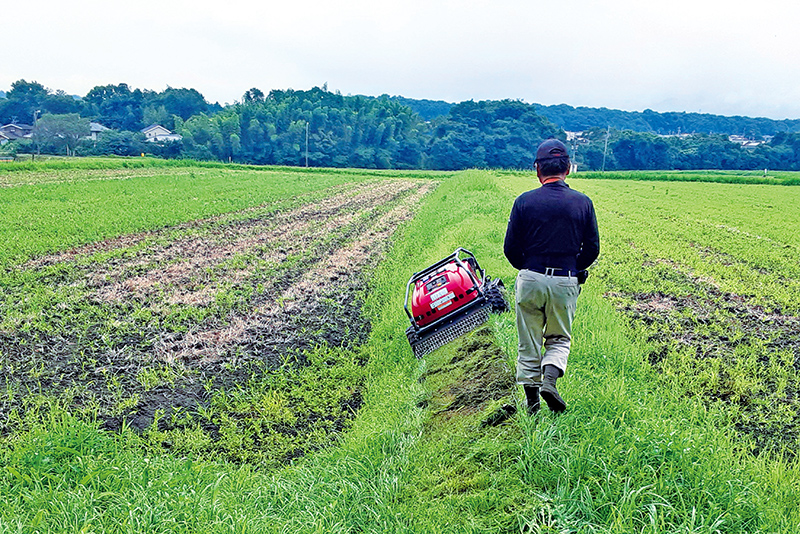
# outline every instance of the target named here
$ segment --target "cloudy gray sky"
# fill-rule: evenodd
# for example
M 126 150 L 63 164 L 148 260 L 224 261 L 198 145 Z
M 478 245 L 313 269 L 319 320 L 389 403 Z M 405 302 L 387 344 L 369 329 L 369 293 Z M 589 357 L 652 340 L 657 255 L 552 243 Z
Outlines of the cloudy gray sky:
M 211 102 L 232 103 L 251 87 L 263 89 L 306 89 L 324 84 L 345 94 L 392 95 L 451 101 L 512 98 L 528 102 L 634 110 L 681 111 L 800 119 L 800 3 L 791 1 L 621 0 L 492 0 L 408 0 L 388 2 L 377 0 L 299 0 L 278 2 L 234 0 L 160 0 L 152 2 L 113 0 L 3 0 L 2 13 L 4 51 L 0 66 L 0 90 L 9 90 L 11 83 L 21 78 L 83 96 L 94 86 L 124 82 L 141 89 L 162 90 L 168 86 L 196 88 Z

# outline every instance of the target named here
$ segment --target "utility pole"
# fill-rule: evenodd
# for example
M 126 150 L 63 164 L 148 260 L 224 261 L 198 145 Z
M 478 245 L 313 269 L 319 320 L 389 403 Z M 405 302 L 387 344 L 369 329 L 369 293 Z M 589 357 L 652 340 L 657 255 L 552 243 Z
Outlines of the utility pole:
M 305 167 L 308 167 L 308 149 L 309 129 L 309 123 L 310 122 L 306 121 L 305 138 Z
M 38 121 L 38 116 L 41 112 L 41 110 L 35 110 L 33 114 L 33 123 L 34 129 L 36 128 Z M 37 140 L 36 138 L 37 155 L 41 154 L 40 153 L 40 142 L 38 138 L 39 137 L 39 133 L 40 132 L 36 131 Z M 33 162 L 33 158 L 32 156 L 32 160 Z
M 575 135 L 572 140 L 571 149 L 572 149 L 571 154 L 571 170 L 570 172 L 574 174 L 577 173 L 578 165 L 577 161 L 578 141 L 578 137 L 579 136 Z
M 603 156 L 602 168 L 602 172 L 605 172 L 606 159 L 607 153 L 608 144 L 610 133 L 610 125 L 608 125 Z

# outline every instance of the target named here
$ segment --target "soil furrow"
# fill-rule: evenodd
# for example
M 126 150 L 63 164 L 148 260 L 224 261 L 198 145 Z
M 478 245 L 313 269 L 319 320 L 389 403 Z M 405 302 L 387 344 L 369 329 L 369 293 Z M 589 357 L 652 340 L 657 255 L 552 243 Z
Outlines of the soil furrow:
M 193 280 L 205 278 L 209 270 L 240 255 L 252 253 L 262 262 L 273 264 L 280 262 L 297 249 L 301 251 L 306 245 L 347 225 L 365 208 L 388 201 L 392 196 L 406 191 L 410 184 L 391 184 L 393 189 L 387 187 L 373 188 L 353 196 L 344 194 L 325 202 L 320 210 L 305 206 L 263 221 L 249 221 L 244 225 L 226 228 L 222 239 L 215 235 L 182 240 L 155 254 L 158 264 L 168 261 L 175 262 L 164 266 L 151 264 L 146 272 L 127 278 L 122 274 L 125 270 L 107 273 L 92 273 L 91 278 L 102 286 L 94 293 L 100 301 L 120 301 L 130 298 L 142 299 L 159 292 L 168 303 L 207 304 L 213 299 L 215 291 L 205 286 L 194 292 L 186 290 Z M 253 273 L 245 267 L 224 275 L 226 283 L 237 284 Z M 108 284 L 109 277 L 117 281 Z
M 320 296 L 332 287 L 351 284 L 351 279 L 360 276 L 361 271 L 383 252 L 382 246 L 397 226 L 411 216 L 411 210 L 429 190 L 429 185 L 423 185 L 399 205 L 373 222 L 363 236 L 328 254 L 318 263 L 309 268 L 300 278 L 275 298 L 269 300 L 256 307 L 247 315 L 233 315 L 227 327 L 191 332 L 178 342 L 161 345 L 156 348 L 156 353 L 167 362 L 200 360 L 203 364 L 225 358 L 232 352 L 253 352 L 253 346 L 257 347 L 258 357 L 266 358 L 273 365 L 279 365 L 281 352 L 288 346 L 298 346 L 286 333 L 295 330 L 291 325 L 299 315 L 307 315 L 309 305 L 319 300 Z M 254 334 L 258 342 L 242 341 L 254 339 Z
M 191 232 L 198 232 L 202 234 L 224 234 L 226 226 L 237 224 L 238 221 L 228 222 L 233 214 L 223 214 L 218 216 L 196 220 L 159 230 L 127 235 L 85 245 L 59 253 L 45 255 L 31 260 L 20 266 L 19 270 L 37 269 L 55 264 L 79 261 L 98 253 L 132 248 L 145 243 L 149 246 L 143 250 L 132 251 L 131 257 L 126 257 L 127 263 L 120 259 L 113 259 L 107 264 L 94 266 L 99 272 L 110 266 L 114 269 L 120 269 L 129 264 L 134 267 L 151 261 L 160 254 L 164 254 L 163 250 L 172 247 L 180 247 L 182 242 L 191 241 Z M 346 201 L 350 196 L 369 189 L 368 184 L 345 184 L 331 189 L 331 196 L 314 203 L 304 204 L 292 211 L 313 210 L 317 206 L 326 206 L 330 209 Z M 263 219 L 256 214 L 270 211 L 270 205 L 262 205 L 237 212 L 241 215 L 254 214 L 254 218 L 250 219 L 251 224 L 263 223 Z M 149 243 L 157 238 L 167 241 L 167 244 Z M 247 221 L 239 223 L 246 229 Z M 149 258 L 143 262 L 138 259 L 142 257 Z M 279 212 L 273 216 L 280 216 Z
M 397 226 L 410 217 L 413 209 L 435 184 L 419 181 L 389 180 L 341 186 L 321 200 L 278 212 L 268 206 L 134 236 L 128 236 L 33 260 L 20 269 L 43 269 L 46 278 L 55 264 L 54 276 L 72 272 L 71 282 L 83 298 L 66 300 L 62 292 L 52 293 L 59 301 L 27 328 L 0 333 L 0 366 L 8 380 L 7 392 L 28 391 L 28 396 L 14 393 L 0 397 L 0 414 L 7 416 L 1 430 L 8 432 L 13 424 L 10 415 L 26 413 L 38 395 L 55 396 L 77 408 L 98 414 L 108 429 L 117 429 L 125 422 L 138 430 L 177 428 L 174 416 L 207 406 L 215 392 L 233 390 L 260 374 L 274 372 L 289 360 L 298 369 L 305 367 L 305 352 L 322 343 L 332 347 L 356 347 L 366 339 L 370 326 L 361 312 L 369 272 L 378 262 Z M 311 412 L 299 418 L 298 426 L 342 428 L 341 414 L 326 422 L 326 416 Z M 357 386 L 348 386 L 347 398 L 341 400 L 341 412 L 349 415 L 361 398 Z M 170 318 L 188 308 L 206 309 L 200 320 Z M 207 307 L 219 295 L 229 299 L 234 292 L 239 300 L 233 307 Z M 224 418 L 207 425 L 212 441 L 219 439 Z M 300 436 L 304 430 L 283 424 L 281 432 Z M 97 252 L 111 252 L 111 260 L 91 258 Z

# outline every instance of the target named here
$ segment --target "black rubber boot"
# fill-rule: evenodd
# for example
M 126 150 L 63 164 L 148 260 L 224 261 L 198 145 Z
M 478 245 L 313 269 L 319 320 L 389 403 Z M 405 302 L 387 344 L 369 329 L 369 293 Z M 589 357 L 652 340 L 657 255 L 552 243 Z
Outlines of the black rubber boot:
M 539 411 L 540 407 L 540 402 L 539 387 L 526 385 L 525 384 L 524 389 L 526 397 L 526 408 L 528 415 L 533 415 Z
M 559 394 L 556 388 L 556 380 L 563 374 L 560 369 L 552 365 L 546 365 L 543 370 L 543 383 L 541 389 L 541 396 L 547 404 L 550 410 L 557 413 L 562 412 L 566 410 L 566 404 Z

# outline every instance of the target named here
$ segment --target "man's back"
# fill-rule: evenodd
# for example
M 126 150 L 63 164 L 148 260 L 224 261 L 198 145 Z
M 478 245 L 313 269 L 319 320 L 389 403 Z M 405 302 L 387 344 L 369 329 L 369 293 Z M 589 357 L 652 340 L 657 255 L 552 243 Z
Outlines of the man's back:
M 522 194 L 516 200 L 512 209 L 504 245 L 504 251 L 512 266 L 518 269 L 538 269 L 550 267 L 572 270 L 586 269 L 596 258 L 599 252 L 599 237 L 593 204 L 589 197 L 572 189 L 561 179 Z

